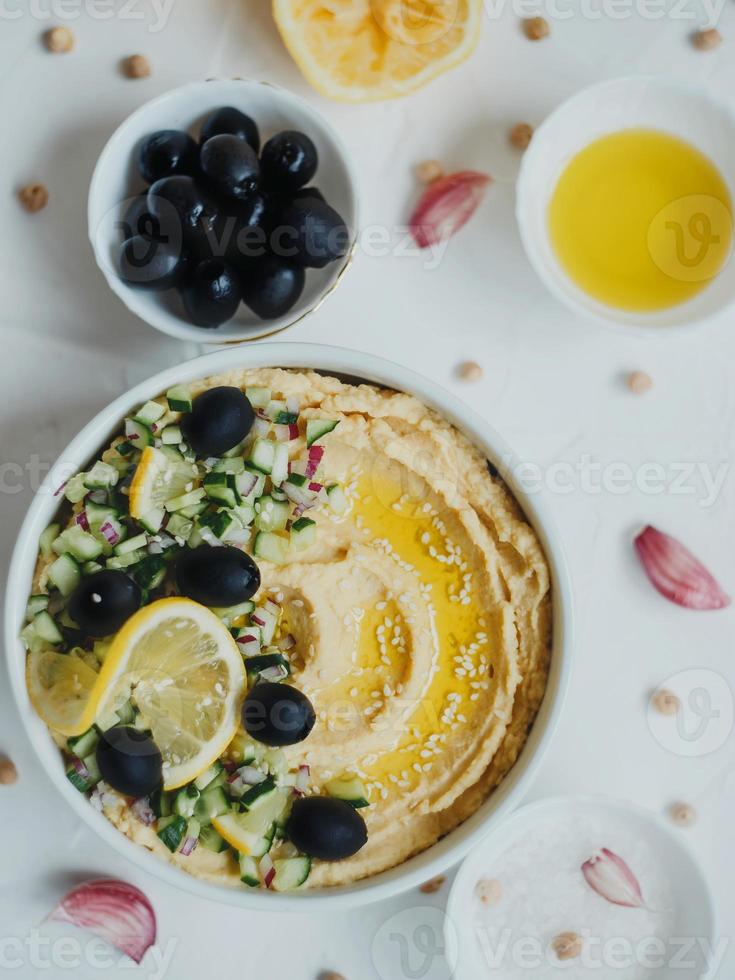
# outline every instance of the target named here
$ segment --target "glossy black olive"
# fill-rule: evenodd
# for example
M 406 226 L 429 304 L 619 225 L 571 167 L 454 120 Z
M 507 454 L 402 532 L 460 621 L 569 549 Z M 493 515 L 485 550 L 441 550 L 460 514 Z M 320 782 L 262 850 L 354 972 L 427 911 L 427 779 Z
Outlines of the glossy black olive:
M 345 801 L 329 797 L 311 796 L 295 800 L 286 828 L 286 835 L 298 849 L 309 856 L 328 861 L 342 860 L 358 852 L 367 842 L 368 837 L 366 824 L 358 812 Z
M 148 210 L 160 227 L 162 237 L 170 245 L 175 248 L 182 245 L 200 251 L 205 248 L 212 238 L 219 210 L 217 204 L 205 190 L 190 176 L 172 176 L 157 181 L 148 189 L 147 200 Z
M 255 419 L 255 413 L 246 395 L 238 388 L 230 386 L 219 386 L 205 391 L 194 399 L 192 411 L 183 417 L 181 425 L 186 440 L 198 455 L 205 458 L 219 456 L 238 445 L 248 435 Z
M 92 637 L 103 637 L 114 633 L 140 608 L 141 598 L 141 589 L 124 571 L 108 569 L 85 576 L 71 594 L 68 603 L 69 614 L 85 634 Z
M 161 239 L 162 234 L 159 222 L 148 211 L 147 191 L 129 200 L 122 217 L 117 226 L 121 233 L 121 240 L 124 241 L 137 235 L 157 240 Z
M 314 709 L 309 699 L 300 691 L 291 685 L 268 682 L 262 682 L 255 685 L 246 698 L 243 704 L 241 714 L 243 726 L 249 735 L 256 740 L 271 746 L 284 746 L 298 743 L 307 738 L 313 727 L 316 719 Z
M 216 110 L 202 124 L 200 135 L 200 143 L 204 143 L 212 137 L 221 134 L 229 134 L 234 135 L 246 141 L 257 154 L 260 144 L 259 128 L 253 119 L 234 107 L 228 106 Z
M 294 200 L 301 200 L 310 198 L 325 201 L 324 195 L 322 193 L 316 186 L 308 186 L 307 187 L 303 187 L 295 191 L 290 197 Z
M 224 134 L 211 137 L 201 148 L 200 159 L 202 171 L 215 192 L 227 198 L 243 200 L 256 189 L 260 171 L 257 155 L 250 145 L 236 136 Z
M 121 279 L 132 287 L 155 290 L 166 290 L 177 284 L 182 278 L 187 265 L 185 256 L 182 250 L 165 243 L 137 234 L 123 243 L 118 260 L 118 270 Z
M 244 302 L 260 319 L 272 319 L 282 316 L 291 309 L 301 295 L 305 280 L 305 273 L 302 267 L 289 260 L 270 255 L 254 262 L 244 273 L 242 283 L 242 293 Z
M 142 143 L 139 150 L 139 171 L 149 185 L 162 178 L 175 175 L 195 175 L 198 165 L 198 148 L 191 136 L 180 130 L 161 130 L 150 135 Z
M 191 322 L 198 326 L 206 328 L 214 328 L 231 319 L 238 307 L 242 296 L 240 281 L 233 268 L 218 257 L 197 262 L 181 284 L 181 295 L 186 312 Z
M 138 798 L 149 795 L 162 784 L 162 756 L 150 734 L 127 726 L 116 726 L 102 733 L 96 752 L 96 759 L 102 778 L 116 790 L 124 795 Z
M 222 227 L 221 241 L 225 258 L 239 271 L 245 269 L 255 260 L 265 255 L 267 250 L 268 230 L 270 219 L 270 202 L 262 193 L 254 192 L 241 202 L 237 202 L 221 223 Z
M 183 551 L 176 560 L 175 575 L 179 593 L 201 604 L 212 607 L 229 607 L 250 599 L 257 591 L 260 585 L 260 572 L 254 560 L 239 548 L 229 546 L 217 547 L 202 545 L 195 549 Z
M 261 155 L 261 166 L 264 182 L 268 187 L 283 191 L 294 191 L 308 183 L 316 172 L 318 165 L 318 154 L 313 141 L 303 133 L 296 131 L 284 131 L 274 135 L 264 145 Z
M 275 254 L 291 259 L 302 266 L 320 268 L 346 254 L 349 247 L 349 232 L 341 216 L 329 205 L 315 197 L 311 197 L 293 201 L 282 210 L 275 225 L 271 238 L 271 248 Z

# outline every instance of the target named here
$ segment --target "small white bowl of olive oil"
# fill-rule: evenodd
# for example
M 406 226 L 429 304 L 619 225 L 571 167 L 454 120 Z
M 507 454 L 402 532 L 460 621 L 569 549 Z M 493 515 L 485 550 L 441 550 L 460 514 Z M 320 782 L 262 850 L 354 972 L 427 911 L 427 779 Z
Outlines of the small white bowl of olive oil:
M 554 111 L 536 132 L 523 161 L 517 189 L 517 218 L 528 258 L 551 292 L 571 309 L 603 323 L 646 330 L 687 326 L 710 318 L 735 302 L 735 259 L 733 255 L 733 202 L 735 195 L 735 116 L 701 91 L 677 82 L 647 77 L 630 77 L 597 84 L 577 94 Z

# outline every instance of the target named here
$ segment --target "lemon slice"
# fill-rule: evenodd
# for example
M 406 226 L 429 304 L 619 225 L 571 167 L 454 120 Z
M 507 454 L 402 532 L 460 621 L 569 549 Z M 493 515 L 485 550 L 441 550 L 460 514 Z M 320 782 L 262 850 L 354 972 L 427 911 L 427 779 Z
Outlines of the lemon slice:
M 479 39 L 483 0 L 273 0 L 274 18 L 287 48 L 309 82 L 324 95 L 341 101 L 361 102 L 402 96 L 425 85 L 434 78 L 465 60 L 473 51 Z
M 221 755 L 236 733 L 246 682 L 243 660 L 232 636 L 218 617 L 207 608 L 185 598 L 161 599 L 143 608 L 127 621 L 115 637 L 106 656 L 98 681 L 101 694 L 96 698 L 96 718 L 106 718 L 131 698 L 163 756 L 165 789 L 177 788 L 193 780 Z
M 212 824 L 222 838 L 241 854 L 259 857 L 268 851 L 275 829 L 275 823 L 285 812 L 289 799 L 289 792 L 284 789 L 275 789 L 261 805 L 255 805 L 250 811 L 243 813 L 228 812 L 212 818 Z
M 129 515 L 138 520 L 164 507 L 166 502 L 192 489 L 198 476 L 198 471 L 195 465 L 169 455 L 156 448 L 148 446 L 143 451 L 130 486 L 129 497 Z
M 38 714 L 49 727 L 66 736 L 75 736 L 83 733 L 91 726 L 95 719 L 97 699 L 94 692 L 98 686 L 99 674 L 75 653 L 63 654 L 50 649 L 29 653 L 26 662 L 26 673 L 27 687 L 32 705 Z

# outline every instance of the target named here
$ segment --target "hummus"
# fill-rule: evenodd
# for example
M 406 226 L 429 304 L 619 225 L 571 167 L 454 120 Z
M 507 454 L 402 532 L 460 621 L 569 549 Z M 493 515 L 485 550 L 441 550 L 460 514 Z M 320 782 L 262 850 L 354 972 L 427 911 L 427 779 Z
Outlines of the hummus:
M 369 791 L 369 807 L 360 811 L 368 827 L 368 843 L 350 858 L 337 862 L 314 862 L 308 887 L 346 884 L 391 868 L 430 846 L 470 816 L 509 772 L 521 751 L 544 694 L 550 657 L 551 605 L 549 570 L 537 537 L 502 481 L 492 475 L 482 454 L 453 426 L 412 396 L 367 385 L 352 385 L 314 372 L 256 369 L 213 377 L 191 387 L 193 395 L 215 385 L 260 386 L 300 401 L 301 416 L 340 419 L 337 428 L 325 437 L 321 481 L 343 485 L 350 506 L 339 516 L 324 508 L 314 512 L 318 532 L 308 548 L 279 566 L 259 559 L 263 594 L 281 604 L 286 627 L 294 638 L 291 682 L 309 697 L 318 721 L 307 740 L 284 749 L 290 766 L 308 765 L 314 789 L 345 772 L 357 774 Z M 239 884 L 238 866 L 231 852 L 217 854 L 198 847 L 189 857 L 169 853 L 151 828 L 137 820 L 123 800 L 115 795 L 104 802 L 106 815 L 126 836 L 194 874 L 218 883 Z

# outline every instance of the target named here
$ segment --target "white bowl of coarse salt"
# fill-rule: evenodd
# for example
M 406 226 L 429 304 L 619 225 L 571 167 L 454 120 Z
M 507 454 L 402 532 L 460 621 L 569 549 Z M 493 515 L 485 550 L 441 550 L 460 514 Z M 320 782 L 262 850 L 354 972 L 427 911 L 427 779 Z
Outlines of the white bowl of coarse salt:
M 456 980 L 529 980 L 593 980 L 703 980 L 716 974 L 726 944 L 717 933 L 712 895 L 700 867 L 679 836 L 655 814 L 636 805 L 597 797 L 567 797 L 542 800 L 520 809 L 469 855 L 455 879 L 447 908 L 447 946 L 457 950 Z

